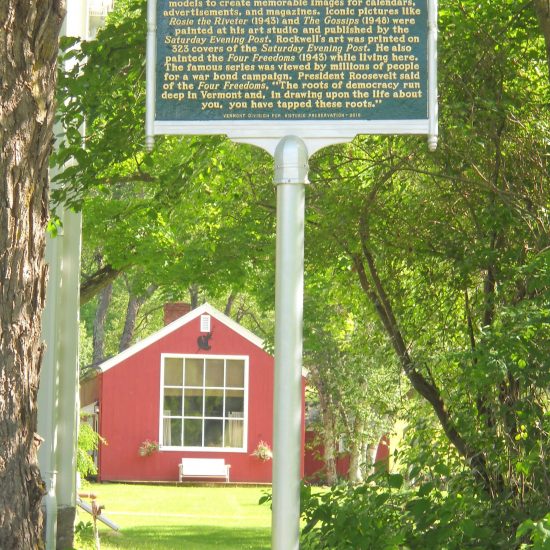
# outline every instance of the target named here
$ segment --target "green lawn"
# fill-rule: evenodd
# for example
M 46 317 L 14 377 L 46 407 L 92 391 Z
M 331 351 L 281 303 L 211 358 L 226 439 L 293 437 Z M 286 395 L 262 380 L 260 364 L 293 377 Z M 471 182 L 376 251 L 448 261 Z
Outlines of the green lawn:
M 224 486 L 220 487 L 151 486 L 116 484 L 92 484 L 89 490 L 98 493 L 98 501 L 105 506 L 104 514 L 121 528 L 117 534 L 101 524 L 101 550 L 121 549 L 136 550 L 204 550 L 208 549 L 241 550 L 257 550 L 270 548 L 270 533 L 271 513 L 268 505 L 258 505 L 258 501 L 266 489 Z M 78 518 L 86 522 L 92 518 L 82 510 Z

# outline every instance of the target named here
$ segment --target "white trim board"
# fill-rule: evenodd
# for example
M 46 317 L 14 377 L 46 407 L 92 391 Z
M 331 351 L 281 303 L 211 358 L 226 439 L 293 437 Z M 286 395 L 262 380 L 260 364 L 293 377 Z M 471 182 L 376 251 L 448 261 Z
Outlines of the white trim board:
M 263 340 L 209 304 L 206 303 L 193 310 L 154 333 L 133 345 L 117 355 L 101 363 L 98 367 L 102 373 L 106 371 L 148 347 L 159 340 L 167 336 L 201 315 L 205 314 L 209 314 L 217 320 L 259 348 L 263 349 Z
M 358 134 L 375 134 L 379 135 L 388 134 L 430 134 L 431 130 L 429 118 L 419 120 L 387 120 L 339 122 L 319 121 L 288 121 L 284 120 L 262 121 L 154 121 L 152 132 L 156 135 L 180 135 L 184 134 L 201 135 L 215 135 L 224 134 L 234 141 L 255 145 L 274 155 L 275 149 L 282 137 L 286 135 L 294 135 L 299 137 L 305 142 L 310 156 L 323 147 L 339 143 L 351 142 Z

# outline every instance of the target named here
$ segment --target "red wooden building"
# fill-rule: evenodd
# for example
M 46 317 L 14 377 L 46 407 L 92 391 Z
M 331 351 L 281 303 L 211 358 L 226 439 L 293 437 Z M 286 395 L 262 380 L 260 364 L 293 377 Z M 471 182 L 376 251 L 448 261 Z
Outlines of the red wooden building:
M 99 434 L 108 442 L 100 448 L 98 459 L 99 478 L 103 481 L 177 481 L 178 465 L 183 457 L 222 458 L 230 465 L 230 482 L 271 482 L 271 461 L 263 462 L 252 454 L 261 440 L 272 446 L 274 360 L 263 348 L 261 339 L 208 304 L 192 310 L 181 311 L 182 304 L 170 304 L 165 311 L 165 327 L 100 365 L 98 375 L 91 381 L 85 383 L 81 394 L 86 396 L 82 405 L 92 405 L 98 415 Z M 138 451 L 145 441 L 158 442 L 159 450 L 143 457 Z

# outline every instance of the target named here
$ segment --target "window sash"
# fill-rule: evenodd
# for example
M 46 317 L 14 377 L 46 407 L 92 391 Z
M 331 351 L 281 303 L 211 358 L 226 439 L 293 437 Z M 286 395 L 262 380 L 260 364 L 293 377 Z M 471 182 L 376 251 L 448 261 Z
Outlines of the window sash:
M 162 448 L 196 450 L 231 450 L 246 451 L 247 438 L 248 356 L 212 356 L 161 354 L 161 402 L 159 440 Z M 181 410 L 171 410 L 177 408 L 181 402 Z M 239 365 L 242 365 L 242 373 L 239 373 Z M 239 385 L 228 386 L 228 382 Z M 191 373 L 186 372 L 189 364 Z M 164 407 L 171 404 L 171 408 Z

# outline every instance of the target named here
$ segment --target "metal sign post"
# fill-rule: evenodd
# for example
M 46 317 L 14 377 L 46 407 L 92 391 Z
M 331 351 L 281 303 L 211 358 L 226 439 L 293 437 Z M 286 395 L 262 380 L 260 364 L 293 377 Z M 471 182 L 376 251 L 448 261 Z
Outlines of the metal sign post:
M 304 199 L 308 168 L 308 156 L 325 146 L 350 141 L 358 134 L 426 134 L 431 151 L 437 146 L 437 0 L 201 0 L 148 0 L 147 85 L 146 146 L 151 150 L 156 134 L 224 134 L 234 141 L 260 146 L 275 157 L 275 181 L 277 192 L 276 297 L 272 548 L 276 550 L 298 550 L 299 544 L 301 439 L 303 278 L 304 238 Z
M 299 137 L 289 136 L 282 139 L 275 151 L 275 171 L 274 182 L 277 187 L 277 220 L 275 309 L 276 315 L 275 342 L 274 436 L 273 481 L 272 548 L 278 550 L 297 550 L 299 545 L 301 437 L 302 385 L 302 330 L 303 308 L 304 244 L 305 188 L 308 170 L 308 153 L 304 143 Z

